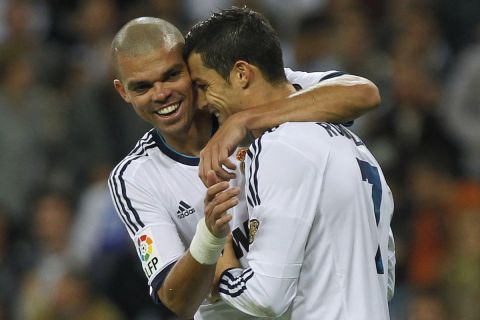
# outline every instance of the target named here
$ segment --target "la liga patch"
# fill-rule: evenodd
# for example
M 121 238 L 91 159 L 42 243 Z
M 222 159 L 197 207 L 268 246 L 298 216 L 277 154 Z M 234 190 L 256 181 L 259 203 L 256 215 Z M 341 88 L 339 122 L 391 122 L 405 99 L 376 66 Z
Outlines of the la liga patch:
M 137 245 L 139 256 L 142 261 L 148 261 L 153 251 L 153 240 L 147 235 L 145 234 L 140 236 L 137 240 Z
M 142 267 L 146 275 L 149 280 L 156 275 L 161 264 L 157 253 L 155 249 L 155 245 L 153 236 L 149 229 L 145 229 L 140 235 L 135 243 L 138 255 L 142 263 Z

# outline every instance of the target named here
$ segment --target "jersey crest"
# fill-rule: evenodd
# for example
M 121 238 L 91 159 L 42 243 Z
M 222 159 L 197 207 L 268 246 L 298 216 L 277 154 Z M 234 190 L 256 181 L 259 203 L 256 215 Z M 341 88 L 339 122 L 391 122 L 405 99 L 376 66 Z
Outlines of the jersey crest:
M 242 173 L 243 175 L 245 172 L 245 157 L 248 150 L 248 148 L 239 148 L 236 155 L 236 161 L 237 159 L 240 163 L 240 170 Z
M 249 244 L 252 244 L 254 240 L 260 224 L 258 220 L 256 219 L 251 219 L 249 223 Z

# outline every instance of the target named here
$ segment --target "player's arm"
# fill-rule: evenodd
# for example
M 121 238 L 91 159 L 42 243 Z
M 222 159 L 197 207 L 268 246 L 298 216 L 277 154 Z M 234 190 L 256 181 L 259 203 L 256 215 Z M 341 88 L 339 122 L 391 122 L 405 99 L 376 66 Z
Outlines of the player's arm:
M 340 123 L 352 120 L 379 106 L 380 102 L 380 97 L 378 89 L 370 80 L 357 76 L 345 74 L 329 78 L 326 72 L 327 78 L 306 89 L 297 92 L 286 99 L 275 101 L 250 109 L 245 110 L 230 116 L 214 135 L 200 154 L 199 177 L 206 183 L 206 173 L 210 170 L 214 170 L 218 177 L 225 179 L 232 179 L 235 175 L 221 167 L 223 165 L 230 169 L 235 169 L 235 165 L 228 159 L 240 142 L 246 137 L 247 133 L 256 130 L 263 131 L 286 122 L 305 121 L 320 121 Z
M 144 181 L 149 181 L 146 170 L 128 167 L 125 171 L 115 169 L 109 180 L 109 184 L 113 201 L 119 214 L 133 239 L 150 286 L 150 294 L 153 301 L 158 305 L 164 319 L 169 319 L 173 317 L 183 319 L 191 319 L 199 306 L 207 296 L 211 289 L 215 267 L 215 263 L 201 263 L 193 257 L 190 249 L 187 251 L 174 224 L 171 220 L 166 208 L 151 199 L 159 199 L 152 191 L 154 186 L 149 187 Z M 205 225 L 203 218 L 199 223 L 200 227 Z
M 225 270 L 236 268 L 241 268 L 241 264 L 236 256 L 235 251 L 233 245 L 233 238 L 232 234 L 228 235 L 225 243 L 223 252 L 217 261 L 215 274 L 214 279 L 212 286 L 212 290 L 211 295 L 215 300 L 219 298 L 218 288 L 220 280 Z
M 234 265 L 224 264 L 218 290 L 222 299 L 243 312 L 258 317 L 277 317 L 283 314 L 288 309 L 296 294 L 298 278 L 304 258 L 306 242 L 313 219 L 316 205 L 315 194 L 320 194 L 315 188 L 315 180 L 322 179 L 314 174 L 305 175 L 305 172 L 314 172 L 313 165 L 306 160 L 297 152 L 290 152 L 289 147 L 279 144 L 277 150 L 268 154 L 260 161 L 261 177 L 258 181 L 258 186 L 262 186 L 262 190 L 255 195 L 250 191 L 248 195 L 254 203 L 253 208 L 249 207 L 250 218 L 257 221 L 256 234 L 253 230 L 249 236 L 253 237 L 248 254 L 249 268 L 244 269 L 238 268 L 228 269 Z M 308 189 L 312 190 L 312 194 L 301 194 L 293 190 L 291 186 L 296 186 L 302 184 Z M 282 174 L 274 167 L 289 168 L 288 174 Z M 250 190 L 256 190 L 253 185 Z M 275 163 L 275 166 L 268 164 Z M 290 165 L 295 162 L 295 166 Z
M 161 304 L 171 311 L 171 315 L 175 315 L 181 319 L 191 319 L 204 299 L 205 299 L 211 287 L 215 268 L 215 265 L 205 265 L 201 264 L 192 257 L 188 250 L 173 266 L 166 276 L 164 281 L 156 293 Z

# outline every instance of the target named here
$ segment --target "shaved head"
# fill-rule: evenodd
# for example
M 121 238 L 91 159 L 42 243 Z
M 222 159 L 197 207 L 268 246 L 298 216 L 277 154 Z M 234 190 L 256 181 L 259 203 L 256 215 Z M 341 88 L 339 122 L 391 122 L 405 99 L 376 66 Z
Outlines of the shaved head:
M 155 49 L 162 48 L 170 49 L 177 45 L 184 44 L 185 40 L 181 32 L 172 24 L 162 19 L 151 17 L 141 17 L 132 20 L 125 24 L 115 36 L 112 42 L 111 49 L 111 62 L 116 76 L 120 77 L 118 65 L 118 56 L 123 55 L 133 57 L 144 54 L 149 53 Z

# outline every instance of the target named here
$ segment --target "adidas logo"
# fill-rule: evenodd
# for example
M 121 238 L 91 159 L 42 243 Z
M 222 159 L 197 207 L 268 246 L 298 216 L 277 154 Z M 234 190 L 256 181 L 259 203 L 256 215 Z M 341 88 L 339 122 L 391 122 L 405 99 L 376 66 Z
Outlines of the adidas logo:
M 180 219 L 184 218 L 194 213 L 195 213 L 195 209 L 183 201 L 180 201 L 179 206 L 177 212 L 177 217 Z

